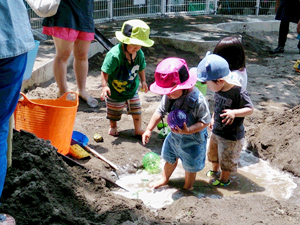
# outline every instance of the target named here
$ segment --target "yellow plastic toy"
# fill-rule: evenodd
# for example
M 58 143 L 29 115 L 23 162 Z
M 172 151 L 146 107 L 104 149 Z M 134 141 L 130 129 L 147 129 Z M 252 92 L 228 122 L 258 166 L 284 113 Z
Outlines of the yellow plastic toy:
M 77 159 L 82 159 L 90 156 L 90 154 L 86 151 L 79 145 L 77 144 L 73 144 L 75 145 L 71 145 L 69 152 L 70 155 Z
M 297 60 L 295 64 L 294 65 L 294 69 L 298 72 L 300 72 L 300 60 Z

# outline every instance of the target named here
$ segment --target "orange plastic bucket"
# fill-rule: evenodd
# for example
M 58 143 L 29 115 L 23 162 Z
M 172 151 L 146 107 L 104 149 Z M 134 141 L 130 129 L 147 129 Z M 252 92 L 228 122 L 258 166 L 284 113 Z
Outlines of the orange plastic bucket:
M 69 151 L 75 119 L 79 103 L 78 98 L 78 94 L 74 92 L 68 92 L 61 97 L 57 99 L 35 99 L 29 100 L 22 92 L 23 99 L 20 99 L 14 112 L 15 126 L 15 130 L 24 130 L 33 133 L 38 137 L 46 140 L 50 140 L 52 145 L 57 148 L 59 153 L 66 155 L 70 152 Z M 68 94 L 74 94 L 75 96 L 74 100 L 68 100 L 67 97 Z

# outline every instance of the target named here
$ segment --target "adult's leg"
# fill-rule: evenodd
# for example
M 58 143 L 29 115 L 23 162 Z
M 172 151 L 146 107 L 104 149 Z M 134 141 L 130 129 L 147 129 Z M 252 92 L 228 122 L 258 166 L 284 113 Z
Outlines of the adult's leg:
M 0 138 L 1 136 L 0 143 L 0 197 L 1 197 L 4 185 L 5 177 L 6 177 L 7 165 L 7 140 L 9 124 L 9 120 L 6 121 L 1 123 L 0 126 Z
M 27 59 L 27 53 L 26 53 L 19 56 L 6 59 L 0 59 L 0 121 L 0 198 L 2 193 L 6 174 L 7 166 L 7 139 L 9 128 L 9 119 L 14 111 L 18 101 L 20 93 L 22 83 L 23 75 L 25 71 Z
M 278 43 L 278 47 L 280 47 L 284 48 L 285 46 L 285 44 L 287 40 L 287 36 L 289 32 L 289 22 L 287 21 L 283 21 L 283 19 L 280 23 L 279 34 Z
M 61 39 L 53 36 L 54 44 L 55 44 L 56 54 L 54 60 L 53 67 L 54 77 L 56 82 L 59 89 L 59 91 L 58 95 L 60 96 L 67 92 L 68 92 L 67 81 L 67 70 L 68 60 L 70 56 L 73 49 L 74 43 L 74 42 Z
M 74 61 L 73 66 L 77 81 L 79 95 L 85 99 L 89 96 L 88 95 L 86 91 L 86 80 L 87 78 L 89 65 L 88 64 L 88 53 L 91 41 L 85 41 L 77 39 L 74 44 L 74 52 L 73 50 L 74 57 Z
M 79 96 L 86 100 L 90 107 L 95 107 L 98 105 L 98 101 L 90 96 L 88 94 L 86 90 L 86 83 L 88 72 L 89 67 L 88 60 L 88 54 L 91 42 L 92 41 L 86 41 L 78 39 L 77 39 L 74 44 L 74 48 L 73 52 L 74 56 L 74 61 L 73 66 L 76 77 L 78 89 Z

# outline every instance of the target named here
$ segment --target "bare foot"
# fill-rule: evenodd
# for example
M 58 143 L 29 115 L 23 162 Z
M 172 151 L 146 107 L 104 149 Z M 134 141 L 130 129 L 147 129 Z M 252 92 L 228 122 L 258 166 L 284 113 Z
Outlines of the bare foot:
M 163 178 L 160 179 L 160 180 L 153 182 L 152 181 L 149 185 L 150 188 L 154 188 L 155 189 L 162 186 L 167 184 L 168 182 L 168 180 L 166 180 Z
M 194 189 L 193 185 L 192 187 L 184 187 L 186 186 L 182 187 L 186 190 L 192 191 Z
M 139 136 L 143 135 L 144 131 L 145 130 L 140 129 L 139 130 L 135 130 L 135 135 L 139 135 Z
M 108 132 L 108 134 L 114 136 L 118 136 L 119 134 L 117 128 L 118 127 L 111 127 Z
M 79 97 L 86 102 L 89 107 L 94 108 L 98 106 L 98 101 L 94 98 L 87 94 L 87 92 L 81 92 L 83 93 L 78 93 Z

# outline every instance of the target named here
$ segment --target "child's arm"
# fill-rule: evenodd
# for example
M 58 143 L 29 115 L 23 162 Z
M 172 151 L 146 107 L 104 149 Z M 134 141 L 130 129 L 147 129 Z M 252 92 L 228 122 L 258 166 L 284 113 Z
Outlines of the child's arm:
M 142 141 L 143 145 L 144 145 L 149 142 L 149 138 L 150 140 L 152 130 L 155 128 L 160 121 L 161 119 L 161 115 L 156 112 L 155 111 L 151 118 L 149 122 L 145 131 L 142 136 Z
M 187 127 L 186 123 L 183 124 L 183 128 L 181 130 L 176 124 L 176 129 L 172 129 L 172 132 L 176 133 L 185 134 L 192 134 L 198 132 L 202 130 L 210 124 L 205 124 L 202 122 L 198 122 L 194 124 L 189 127 Z
M 214 121 L 214 112 L 211 117 L 211 121 L 209 125 L 209 129 L 212 130 L 213 129 Z
M 101 100 L 105 100 L 105 98 L 111 95 L 111 93 L 110 89 L 108 85 L 108 76 L 110 76 L 106 73 L 102 71 L 101 72 L 101 80 L 102 90 L 100 98 L 101 96 Z
M 253 112 L 253 108 L 247 107 L 243 108 L 237 109 L 224 109 L 223 112 L 225 112 L 221 114 L 220 117 L 224 117 L 224 120 L 223 118 L 222 123 L 225 123 L 227 125 L 231 125 L 233 122 L 235 117 L 245 117 L 252 114 Z
M 140 83 L 141 81 L 142 89 L 140 89 L 146 93 L 148 92 L 148 87 L 146 81 L 145 70 L 140 71 L 138 72 L 140 79 Z

